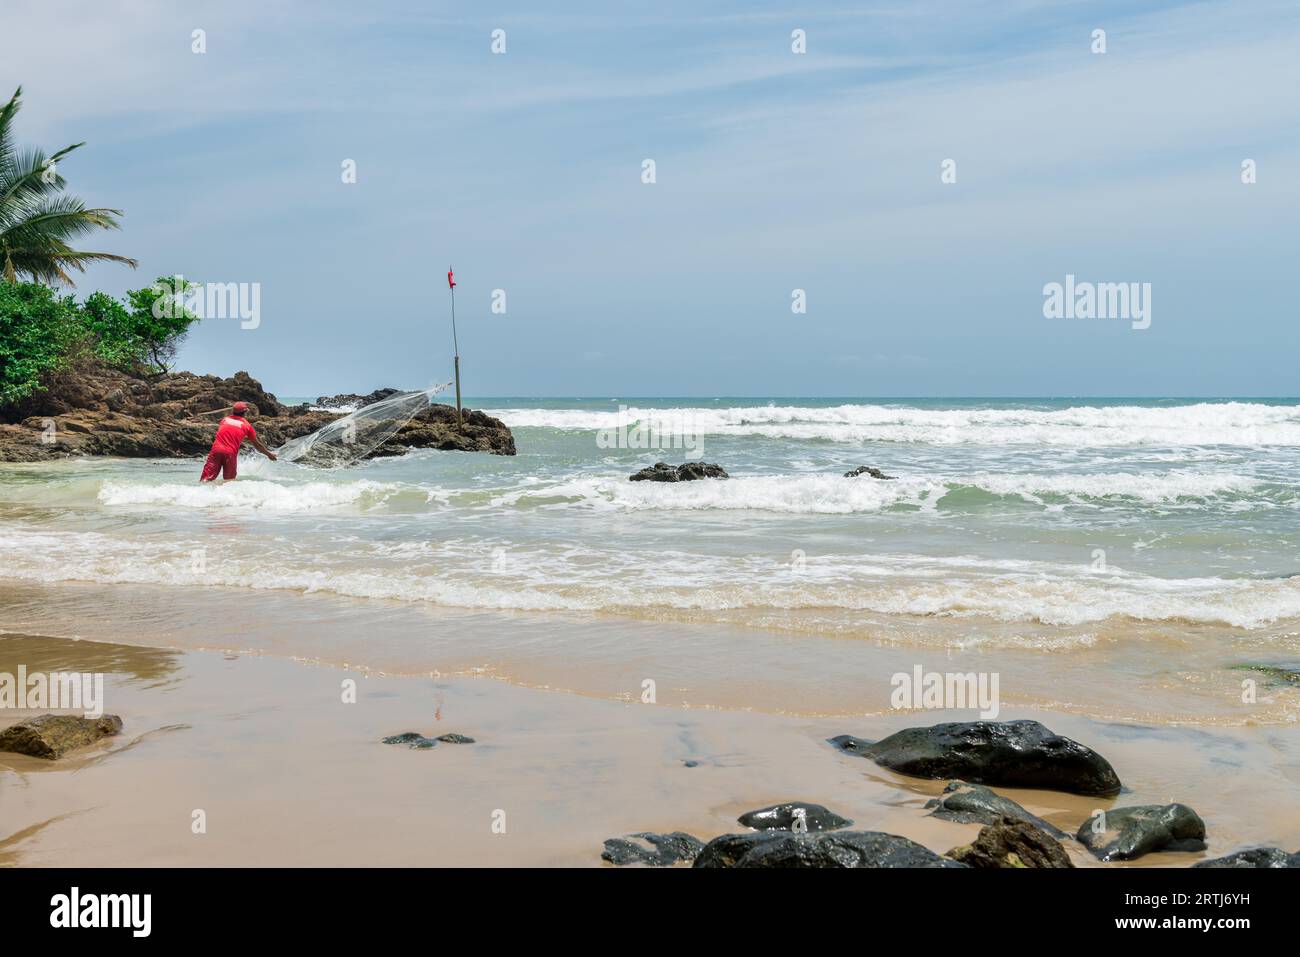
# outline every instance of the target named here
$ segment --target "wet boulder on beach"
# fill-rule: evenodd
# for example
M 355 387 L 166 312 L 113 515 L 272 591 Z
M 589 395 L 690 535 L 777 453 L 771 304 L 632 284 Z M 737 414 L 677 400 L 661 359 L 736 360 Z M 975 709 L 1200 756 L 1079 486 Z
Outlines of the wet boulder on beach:
M 1056 734 L 1035 720 L 1021 720 L 1008 722 L 958 722 L 904 729 L 875 743 L 846 734 L 829 739 L 830 743 L 844 752 L 865 757 L 890 770 L 920 778 L 956 778 L 977 784 L 1057 790 L 1079 794 L 1105 796 L 1118 793 L 1122 785 L 1112 766 L 1102 756 L 1076 741 Z
M 1204 849 L 1206 831 L 1204 821 L 1187 805 L 1175 803 L 1167 805 L 1144 805 L 1116 808 L 1095 813 L 1081 825 L 1076 835 L 1077 839 L 1102 861 L 1132 860 L 1155 851 L 1195 851 Z
M 642 864 L 650 866 L 671 866 L 677 863 L 694 861 L 705 845 L 702 841 L 684 832 L 673 832 L 665 834 L 642 832 L 619 838 L 606 839 L 601 855 L 602 859 L 616 865 Z
M 741 825 L 761 831 L 793 831 L 797 820 L 802 819 L 808 831 L 829 831 L 851 826 L 854 821 L 842 817 L 821 805 L 802 802 L 787 802 L 744 813 L 737 820 Z
M 1027 821 L 1008 817 L 982 827 L 974 843 L 949 850 L 946 856 L 974 868 L 1070 868 L 1074 866 L 1060 842 L 1043 829 Z
M 1260 847 L 1239 851 L 1223 857 L 1205 860 L 1194 864 L 1192 868 L 1300 868 L 1300 852 L 1290 853 L 1275 847 Z
M 827 831 L 800 833 L 785 831 L 763 831 L 755 833 L 723 835 L 709 842 L 695 860 L 694 868 L 907 868 L 964 867 L 960 863 L 947 859 L 904 837 L 873 831 Z
M 996 824 L 1008 818 L 1029 823 L 1045 831 L 1058 841 L 1069 836 L 1053 825 L 1037 817 L 1010 799 L 996 793 L 987 787 L 962 781 L 952 781 L 946 786 L 943 794 L 927 802 L 925 807 L 934 809 L 931 816 L 960 823 Z
M 104 738 L 120 734 L 124 723 L 117 715 L 106 715 L 96 718 L 66 715 L 45 714 L 35 718 L 18 722 L 0 732 L 0 752 L 11 752 L 54 761 L 71 751 L 94 743 Z
M 653 466 L 644 468 L 629 477 L 629 481 L 679 482 L 706 479 L 725 479 L 729 477 L 727 472 L 719 465 L 700 462 L 689 462 L 676 466 L 672 466 L 660 461 Z

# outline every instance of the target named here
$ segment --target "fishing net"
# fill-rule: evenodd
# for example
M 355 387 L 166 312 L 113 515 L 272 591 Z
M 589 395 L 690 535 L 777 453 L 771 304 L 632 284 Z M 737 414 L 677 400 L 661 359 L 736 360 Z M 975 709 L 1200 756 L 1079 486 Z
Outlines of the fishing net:
M 432 397 L 451 386 L 449 382 L 421 391 L 400 393 L 363 407 L 331 422 L 314 432 L 291 440 L 274 450 L 278 459 L 318 468 L 335 468 L 348 467 L 365 458 L 394 436 L 416 416 L 430 407 Z

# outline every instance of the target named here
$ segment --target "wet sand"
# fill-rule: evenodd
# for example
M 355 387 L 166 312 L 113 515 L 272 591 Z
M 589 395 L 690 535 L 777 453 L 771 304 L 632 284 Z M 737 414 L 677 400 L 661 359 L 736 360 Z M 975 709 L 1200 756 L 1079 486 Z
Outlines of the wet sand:
M 921 808 L 945 783 L 906 778 L 834 750 L 824 739 L 845 732 L 875 738 L 904 726 L 973 718 L 969 711 L 821 717 L 684 706 L 661 692 L 658 705 L 529 688 L 486 677 L 388 676 L 264 655 L 237 655 L 8 634 L 0 637 L 0 669 L 104 671 L 106 710 L 123 718 L 124 735 L 55 762 L 0 753 L 0 865 L 56 866 L 239 865 L 599 865 L 603 839 L 638 831 L 685 830 L 703 839 L 740 830 L 734 819 L 741 812 L 786 799 L 819 802 L 856 821 L 854 827 L 905 835 L 939 852 L 972 840 L 979 826 L 936 821 Z M 1300 820 L 1293 801 L 1300 781 L 1300 729 L 1293 727 L 1158 727 L 1099 721 L 1077 715 L 1005 708 L 1001 720 L 1031 717 L 1100 751 L 1116 768 L 1128 789 L 1116 801 L 999 787 L 1000 791 L 1070 833 L 1095 808 L 1176 800 L 1193 806 L 1207 822 L 1209 850 L 1204 854 L 1151 854 L 1128 866 L 1181 866 L 1257 843 L 1300 848 Z M 380 743 L 384 736 L 405 731 L 470 734 L 478 743 L 420 751 Z M 357 681 L 357 703 L 342 702 L 342 682 Z M 1076 846 L 1069 853 L 1079 866 L 1102 866 Z M 206 812 L 206 834 L 192 833 L 193 811 Z M 28 715 L 0 711 L 0 727 Z M 493 831 L 503 812 L 506 833 Z

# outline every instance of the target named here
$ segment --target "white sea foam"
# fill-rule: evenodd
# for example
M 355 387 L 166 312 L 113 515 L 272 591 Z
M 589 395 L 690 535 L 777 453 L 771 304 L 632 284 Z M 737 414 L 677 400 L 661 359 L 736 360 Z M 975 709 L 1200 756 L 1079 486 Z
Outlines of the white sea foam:
M 460 497 L 482 496 L 482 508 L 580 507 L 622 510 L 754 510 L 801 514 L 845 514 L 875 512 L 901 506 L 931 509 L 970 489 L 1038 504 L 1136 503 L 1201 507 L 1231 503 L 1238 506 L 1300 504 L 1300 489 L 1273 489 L 1251 476 L 1233 473 L 1161 472 L 1110 473 L 1035 475 L 984 473 L 939 478 L 847 479 L 837 474 L 810 474 L 747 476 L 682 483 L 629 482 L 624 476 L 577 478 L 549 483 L 531 478 L 508 488 L 480 493 L 428 485 L 364 480 L 285 483 L 254 479 L 225 484 L 171 483 L 79 482 L 76 487 L 83 496 L 93 491 L 98 502 L 104 506 L 278 512 L 382 508 L 399 500 L 413 507 L 443 508 Z M 72 492 L 55 490 L 41 496 L 53 502 L 67 501 Z
M 194 553 L 206 545 L 203 539 L 150 542 L 101 533 L 38 531 L 11 527 L 0 533 L 0 564 L 4 577 L 32 581 L 154 584 L 328 593 L 359 598 L 400 600 L 477 609 L 599 611 L 645 615 L 663 611 L 688 611 L 705 618 L 736 613 L 815 613 L 815 621 L 851 626 L 865 614 L 1078 627 L 1116 619 L 1203 624 L 1250 629 L 1300 621 L 1300 578 L 1169 578 L 1112 570 L 1098 572 L 1089 565 L 963 556 L 889 555 L 813 555 L 798 571 L 776 557 L 702 555 L 679 552 L 635 553 L 579 547 L 496 547 L 481 541 L 408 542 L 233 540 L 224 548 L 207 550 L 202 567 L 194 567 Z
M 986 474 L 944 478 L 848 479 L 838 475 L 808 475 L 747 476 L 682 483 L 628 482 L 625 478 L 579 479 L 504 493 L 493 500 L 496 505 L 524 505 L 540 501 L 566 501 L 591 507 L 639 510 L 755 510 L 802 514 L 847 514 L 879 511 L 900 505 L 932 509 L 962 490 L 975 489 L 996 496 L 1011 496 L 1027 502 L 1045 504 L 1050 498 L 1080 504 L 1125 500 L 1132 503 L 1198 506 L 1216 503 L 1225 498 L 1260 505 L 1300 502 L 1300 490 L 1286 490 L 1273 499 L 1250 496 L 1265 484 L 1249 476 L 1230 473 L 1139 472 L 1123 473 L 1034 475 Z
M 829 407 L 776 405 L 720 408 L 629 408 L 623 413 L 574 409 L 499 409 L 490 411 L 513 428 L 534 427 L 576 431 L 593 431 L 616 427 L 622 422 L 638 421 L 667 436 L 685 430 L 708 436 L 747 436 L 854 443 L 873 442 L 923 443 L 943 445 L 1034 445 L 1088 447 L 1155 446 L 1159 447 L 1300 445 L 1300 407 L 1237 402 L 1152 407 L 1131 405 L 1079 406 L 1063 409 L 936 409 L 874 404 L 851 404 Z
M 374 481 L 312 482 L 293 484 L 244 479 L 228 483 L 152 484 L 105 481 L 99 489 L 97 497 L 101 504 L 109 506 L 147 506 L 179 508 L 295 512 L 375 505 L 400 489 L 399 485 Z

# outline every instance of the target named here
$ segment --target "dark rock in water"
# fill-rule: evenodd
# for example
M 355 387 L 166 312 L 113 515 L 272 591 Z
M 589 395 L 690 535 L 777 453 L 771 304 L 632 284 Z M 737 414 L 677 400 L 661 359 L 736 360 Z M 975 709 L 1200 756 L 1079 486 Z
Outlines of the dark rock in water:
M 1024 820 L 1005 818 L 998 822 L 984 826 L 973 843 L 950 850 L 946 856 L 974 868 L 1070 868 L 1074 866 L 1061 844 L 1044 830 Z
M 877 468 L 865 466 L 860 466 L 850 471 L 844 473 L 844 477 L 856 477 L 865 474 L 876 479 L 885 480 L 892 480 L 897 477 L 887 475 Z
M 693 768 L 698 766 L 699 762 L 695 760 L 684 760 L 683 765 L 688 768 Z
M 90 745 L 103 738 L 119 734 L 123 726 L 121 718 L 114 715 L 105 715 L 95 719 L 76 716 L 47 714 L 12 725 L 0 732 L 0 752 L 12 752 L 45 759 L 54 760 L 75 749 Z
M 1035 816 L 1013 801 L 981 785 L 952 780 L 946 787 L 943 795 L 927 802 L 925 808 L 934 808 L 932 816 L 961 823 L 997 824 L 1005 819 L 1009 819 L 1027 822 L 1045 831 L 1058 841 L 1069 836 L 1049 823 Z
M 765 831 L 747 835 L 723 835 L 710 842 L 695 860 L 694 866 L 700 868 L 734 867 L 739 868 L 872 868 L 961 867 L 965 865 L 943 858 L 921 845 L 899 836 L 879 832 L 828 831 L 799 834 L 782 831 Z
M 1205 824 L 1191 807 L 1176 803 L 1167 805 L 1146 805 L 1117 808 L 1095 814 L 1081 825 L 1075 837 L 1102 861 L 1133 859 L 1155 851 L 1190 851 L 1204 849 Z
M 979 784 L 1058 790 L 1074 793 L 1104 796 L 1118 793 L 1122 785 L 1112 766 L 1096 752 L 1066 737 L 1056 735 L 1037 721 L 1024 720 L 1008 722 L 960 722 L 905 729 L 875 743 L 844 734 L 828 740 L 846 753 L 862 755 L 891 770 L 921 778 L 956 778 Z
M 208 453 L 221 415 L 239 400 L 251 405 L 251 421 L 267 446 L 274 448 L 293 438 L 304 436 L 339 418 L 340 413 L 282 404 L 245 371 L 228 378 L 182 372 L 150 376 L 128 373 L 87 360 L 45 378 L 40 391 L 18 403 L 0 406 L 0 461 L 32 461 L 82 455 L 164 458 L 199 457 Z M 515 455 L 514 438 L 504 423 L 480 411 L 465 409 L 459 421 L 454 406 L 433 403 L 371 454 L 376 457 L 402 454 L 413 447 Z M 338 396 L 329 398 L 366 400 L 390 390 L 381 390 L 368 396 Z
M 1274 684 L 1285 684 L 1300 685 L 1300 669 L 1264 664 L 1238 664 L 1231 666 L 1231 670 L 1248 671 L 1258 673 Z
M 1201 861 L 1193 865 L 1193 868 L 1300 868 L 1300 852 L 1290 853 L 1275 847 L 1261 847 L 1239 851 L 1223 857 Z
M 605 841 L 601 858 L 616 865 L 643 864 L 654 866 L 670 866 L 678 862 L 693 862 L 705 846 L 702 841 L 684 832 L 661 834 L 643 832 Z
M 846 827 L 852 825 L 853 821 L 840 816 L 821 805 L 802 802 L 788 802 L 767 807 L 742 814 L 737 820 L 741 825 L 762 831 L 780 830 L 793 831 L 795 821 L 801 812 L 808 831 L 828 831 Z
M 476 743 L 476 739 L 457 733 L 449 733 L 438 736 L 436 740 L 444 743 L 461 744 L 471 744 Z
M 352 394 L 340 394 L 332 396 L 320 396 L 314 404 L 319 408 L 331 411 L 352 411 L 401 393 L 402 390 L 391 388 L 380 388 L 366 395 Z
M 719 465 L 700 462 L 688 462 L 675 467 L 659 461 L 652 467 L 644 468 L 629 477 L 631 481 L 675 482 L 714 478 L 724 479 L 729 477 L 726 471 Z

